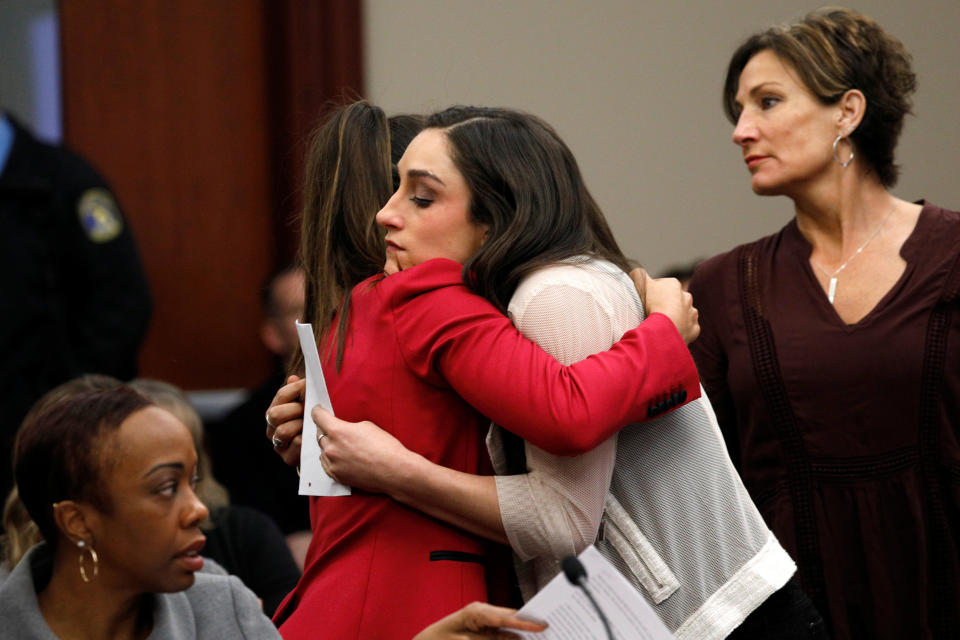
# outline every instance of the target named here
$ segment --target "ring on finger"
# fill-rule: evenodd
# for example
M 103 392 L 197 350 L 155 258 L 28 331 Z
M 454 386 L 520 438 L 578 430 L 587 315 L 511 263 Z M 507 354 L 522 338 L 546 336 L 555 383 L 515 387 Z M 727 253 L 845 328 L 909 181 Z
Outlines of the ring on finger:
M 317 442 L 319 446 L 321 440 L 325 437 L 327 437 L 327 434 L 325 433 L 321 433 L 321 434 L 317 436 Z
M 275 435 L 271 439 L 274 449 L 280 449 L 285 446 L 285 442 L 279 436 Z

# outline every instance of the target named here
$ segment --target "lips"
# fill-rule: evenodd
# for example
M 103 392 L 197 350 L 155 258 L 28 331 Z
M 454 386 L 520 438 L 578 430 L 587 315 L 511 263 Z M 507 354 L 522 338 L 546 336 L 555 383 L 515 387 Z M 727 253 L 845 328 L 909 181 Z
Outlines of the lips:
M 174 557 L 186 570 L 193 572 L 201 570 L 203 566 L 204 560 L 200 553 L 205 544 L 206 540 L 205 536 L 201 536 Z
M 402 250 L 402 247 L 398 244 L 392 240 L 386 238 L 385 243 L 388 250 L 392 249 L 395 250 Z
M 753 168 L 757 164 L 763 160 L 767 159 L 770 156 L 755 154 L 745 156 L 744 161 L 747 164 L 748 168 Z

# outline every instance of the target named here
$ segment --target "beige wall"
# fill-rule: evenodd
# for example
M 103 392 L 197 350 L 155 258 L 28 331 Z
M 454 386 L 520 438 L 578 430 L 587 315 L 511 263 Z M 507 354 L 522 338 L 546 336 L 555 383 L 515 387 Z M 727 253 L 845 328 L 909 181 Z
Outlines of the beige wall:
M 786 198 L 759 198 L 750 192 L 748 173 L 730 139 L 732 129 L 720 109 L 720 87 L 730 53 L 745 37 L 771 23 L 793 19 L 818 5 L 780 0 L 706 1 L 701 2 L 605 0 L 365 0 L 367 53 L 366 72 L 369 98 L 391 112 L 422 112 L 456 103 L 510 106 L 534 112 L 553 124 L 575 152 L 591 189 L 605 211 L 624 250 L 656 271 L 679 261 L 708 256 L 779 228 L 792 214 Z M 855 5 L 902 39 L 913 55 L 919 80 L 914 119 L 909 117 L 897 156 L 904 170 L 896 194 L 908 199 L 925 198 L 960 210 L 960 45 L 960 3 L 955 0 L 866 0 Z

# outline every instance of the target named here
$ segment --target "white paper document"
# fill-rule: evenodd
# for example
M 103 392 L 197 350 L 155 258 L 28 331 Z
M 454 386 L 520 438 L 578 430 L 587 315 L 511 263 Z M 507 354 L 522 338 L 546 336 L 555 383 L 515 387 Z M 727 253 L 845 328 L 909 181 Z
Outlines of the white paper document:
M 306 375 L 302 441 L 301 450 L 299 495 L 336 496 L 350 495 L 351 491 L 350 487 L 340 484 L 329 477 L 323 469 L 320 461 L 321 449 L 316 439 L 317 429 L 311 415 L 311 409 L 318 404 L 333 414 L 333 410 L 326 385 L 311 324 L 302 324 L 297 322 L 296 326 L 304 358 Z
M 674 637 L 658 617 L 651 606 L 599 551 L 592 544 L 578 556 L 587 573 L 587 586 L 606 616 L 616 640 L 672 640 Z M 606 640 L 607 636 L 603 625 L 589 601 L 580 588 L 573 585 L 560 572 L 517 613 L 520 618 L 548 623 L 549 627 L 542 633 L 513 632 L 526 640 Z

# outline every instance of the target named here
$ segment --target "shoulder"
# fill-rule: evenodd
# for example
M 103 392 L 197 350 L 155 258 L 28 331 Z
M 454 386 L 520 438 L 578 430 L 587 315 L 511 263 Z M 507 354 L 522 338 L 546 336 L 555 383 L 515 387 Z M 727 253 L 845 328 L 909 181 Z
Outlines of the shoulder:
M 69 192 L 78 194 L 90 187 L 106 187 L 105 181 L 89 162 L 65 146 L 51 144 L 38 139 L 29 131 L 13 119 L 12 122 L 15 134 L 13 147 L 11 154 L 16 154 L 20 163 L 19 169 L 27 176 L 40 176 L 52 181 L 53 187 L 59 191 Z
M 914 229 L 904 243 L 900 253 L 908 262 L 916 265 L 931 277 L 938 278 L 951 272 L 958 260 L 957 248 L 960 243 L 960 213 L 937 206 L 925 201 L 920 201 L 922 208 Z
M 587 290 L 595 290 L 597 286 L 613 289 L 619 289 L 626 284 L 632 286 L 630 277 L 618 267 L 609 262 L 584 256 L 581 256 L 541 268 L 526 276 L 519 285 L 514 296 L 533 295 L 545 288 L 556 286 L 562 286 Z
M 393 306 L 401 305 L 417 298 L 436 291 L 461 293 L 466 291 L 462 275 L 462 265 L 451 260 L 437 258 L 390 275 L 378 274 L 370 277 L 356 285 L 353 290 L 353 300 L 365 300 L 371 297 L 385 301 Z
M 696 268 L 694 275 L 695 279 L 703 280 L 707 278 L 715 278 L 728 272 L 735 267 L 740 255 L 745 252 L 754 252 L 758 251 L 764 253 L 772 251 L 788 227 L 786 227 L 775 233 L 753 241 L 741 244 L 729 250 L 716 255 L 701 262 Z
M 566 296 L 573 295 L 582 300 L 586 299 L 603 308 L 618 306 L 639 304 L 639 297 L 628 274 L 612 263 L 584 256 L 580 256 L 563 262 L 544 267 L 526 276 L 520 283 L 511 299 L 509 306 L 509 314 L 515 318 L 523 314 L 532 301 L 554 295 L 560 305 L 567 306 L 572 302 Z
M 746 245 L 742 245 L 734 249 L 705 260 L 697 266 L 690 280 L 688 288 L 693 297 L 693 304 L 702 312 L 704 306 L 711 306 L 714 299 L 721 299 L 730 294 L 729 289 L 735 286 L 736 278 L 738 252 Z
M 28 560 L 24 558 L 3 582 L 0 586 L 0 624 L 9 629 L 15 624 L 32 624 L 33 619 L 39 615 L 39 611 L 33 579 Z
M 0 628 L 4 628 L 3 637 L 13 640 L 31 640 L 35 638 L 50 638 L 51 633 L 42 616 L 37 599 L 34 574 L 49 570 L 40 568 L 49 564 L 49 555 L 44 542 L 30 550 L 0 585 Z
M 763 262 L 771 261 L 782 243 L 797 234 L 795 220 L 791 221 L 777 232 L 750 242 L 739 245 L 728 251 L 721 253 L 701 262 L 696 268 L 690 283 L 690 290 L 694 297 L 694 302 L 699 308 L 699 302 L 710 298 L 713 294 L 728 293 L 736 282 L 741 256 L 746 253 L 754 254 Z
M 215 573 L 196 573 L 194 583 L 190 588 L 183 592 L 192 609 L 202 609 L 213 604 L 225 604 L 232 605 L 234 598 L 238 593 L 242 596 L 242 591 L 247 590 L 239 579 L 230 575 Z
M 922 206 L 921 217 L 931 228 L 934 236 L 938 236 L 942 233 L 953 235 L 960 233 L 960 212 L 951 210 L 934 205 L 926 201 L 921 201 Z
M 502 315 L 488 300 L 470 291 L 463 282 L 463 266 L 455 261 L 438 258 L 423 263 L 395 274 L 366 281 L 372 284 L 361 283 L 358 287 L 366 287 L 363 291 L 354 290 L 354 295 L 362 297 L 371 294 L 378 295 L 399 322 L 404 319 L 421 324 L 431 318 L 437 322 L 496 314 Z
M 441 258 L 436 258 L 385 277 L 381 276 L 376 276 L 364 282 L 375 282 L 385 291 L 389 292 L 393 295 L 414 295 L 436 289 L 463 286 L 462 265 L 452 260 Z
M 265 638 L 280 638 L 271 621 L 263 614 L 258 598 L 236 576 L 198 573 L 193 586 L 180 594 L 163 594 L 166 598 L 179 600 L 190 608 L 196 626 L 198 638 L 229 637 L 238 637 L 254 639 Z
M 50 204 L 45 207 L 57 215 L 57 220 L 75 230 L 81 230 L 96 244 L 106 243 L 125 234 L 124 217 L 109 186 L 96 170 L 83 158 L 65 147 L 49 144 L 36 139 L 32 134 L 14 121 L 14 142 L 4 175 L 4 182 L 51 195 Z

